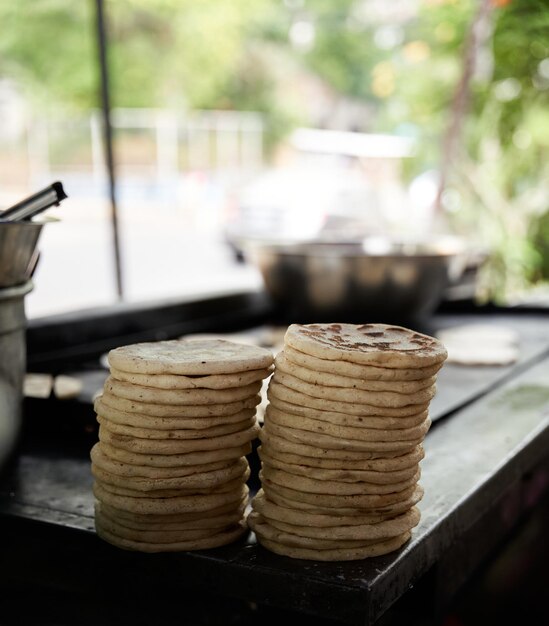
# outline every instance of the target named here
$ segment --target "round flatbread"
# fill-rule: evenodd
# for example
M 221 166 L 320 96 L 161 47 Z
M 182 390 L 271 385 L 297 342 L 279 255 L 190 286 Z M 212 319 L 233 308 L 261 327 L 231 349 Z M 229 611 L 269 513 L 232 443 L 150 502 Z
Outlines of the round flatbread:
M 147 528 L 146 529 L 129 527 L 122 523 L 118 520 L 108 516 L 102 510 L 99 501 L 95 507 L 95 520 L 104 528 L 118 537 L 124 538 L 136 541 L 143 541 L 162 544 L 163 543 L 174 543 L 180 541 L 186 541 L 206 538 L 232 528 L 243 520 L 236 520 L 233 522 L 216 527 L 210 527 L 187 529 L 173 529 L 163 528 L 159 529 Z
M 324 450 L 340 450 L 346 453 L 353 452 L 399 452 L 403 453 L 409 451 L 414 448 L 422 442 L 424 438 L 420 437 L 414 440 L 409 440 L 401 441 L 397 440 L 391 441 L 365 441 L 353 439 L 336 437 L 326 434 L 285 426 L 281 426 L 271 420 L 267 419 L 263 427 L 269 432 L 281 438 L 294 442 L 317 447 Z
M 279 410 L 274 405 L 269 405 L 266 410 L 264 420 L 265 424 L 274 423 L 281 427 L 297 428 L 338 438 L 343 438 L 355 441 L 364 441 L 368 442 L 379 441 L 400 441 L 417 440 L 424 437 L 428 431 L 431 423 L 429 418 L 419 425 L 408 429 L 371 429 L 359 427 L 340 426 L 332 423 L 301 416 L 292 415 Z
M 350 516 L 367 517 L 371 519 L 377 519 L 381 521 L 392 518 L 407 511 L 419 502 L 423 496 L 424 491 L 421 485 L 417 484 L 412 494 L 406 498 L 388 505 L 380 506 L 367 506 L 322 504 L 307 502 L 302 499 L 297 500 L 287 497 L 278 486 L 271 483 L 266 489 L 263 485 L 267 499 L 281 506 L 288 508 L 320 515 L 338 516 Z
M 104 512 L 124 525 L 141 524 L 145 526 L 163 525 L 167 526 L 174 525 L 181 525 L 187 527 L 206 527 L 220 517 L 225 516 L 232 515 L 241 510 L 245 510 L 248 503 L 248 496 L 246 496 L 239 502 L 230 502 L 224 505 L 205 511 L 163 514 L 140 513 L 119 509 L 107 504 L 104 502 L 100 502 L 101 507 Z
M 311 442 L 305 443 L 298 441 L 291 441 L 283 437 L 279 436 L 274 424 L 267 424 L 262 427 L 259 436 L 260 440 L 268 447 L 284 452 L 295 454 L 314 459 L 331 460 L 338 462 L 356 462 L 360 464 L 375 460 L 380 461 L 404 456 L 416 448 L 401 450 L 379 450 L 371 451 L 327 448 Z
M 101 441 L 99 445 L 105 454 L 109 456 L 113 460 L 139 467 L 164 468 L 176 468 L 184 466 L 193 466 L 220 461 L 226 461 L 238 458 L 250 454 L 252 449 L 251 441 L 246 443 L 232 447 L 227 447 L 211 450 L 203 450 L 178 454 L 151 454 L 134 452 L 112 446 L 105 441 Z
M 257 437 L 260 427 L 256 424 L 246 430 L 221 436 L 198 439 L 186 440 L 148 439 L 141 439 L 112 432 L 102 423 L 99 428 L 99 440 L 115 447 L 142 454 L 184 454 L 190 452 L 217 450 L 227 447 L 235 447 L 252 441 Z
M 93 462 L 91 468 L 92 475 L 103 483 L 138 491 L 148 492 L 160 490 L 179 490 L 208 489 L 217 487 L 235 479 L 240 478 L 245 482 L 249 476 L 249 467 L 246 458 L 241 458 L 234 462 L 228 467 L 207 472 L 200 472 L 181 477 L 160 477 L 154 478 L 121 476 L 109 472 Z
M 402 491 L 415 485 L 421 476 L 419 468 L 413 476 L 396 484 L 385 484 L 362 482 L 343 482 L 317 479 L 294 474 L 274 467 L 264 462 L 261 471 L 263 477 L 282 487 L 290 487 L 295 490 L 321 494 L 344 496 L 355 496 L 381 494 L 388 494 Z
M 308 462 L 311 459 L 316 459 L 348 463 L 357 463 L 361 465 L 366 462 L 375 461 L 380 461 L 405 456 L 413 450 L 355 450 L 328 448 L 320 446 L 316 442 L 311 444 L 300 441 L 291 441 L 278 435 L 278 431 L 274 432 L 276 428 L 276 424 L 265 424 L 259 434 L 259 438 L 264 445 L 269 448 L 280 452 L 294 454 L 305 457 Z
M 305 325 L 291 324 L 285 333 L 284 342 L 297 350 L 320 358 L 390 368 L 412 368 L 429 366 L 443 362 L 447 357 L 447 351 L 443 344 L 435 338 L 398 326 L 382 324 L 366 324 L 362 325 L 344 324 L 311 324 Z
M 174 428 L 170 430 L 163 429 L 143 428 L 131 425 L 119 424 L 99 415 L 96 418 L 99 424 L 104 424 L 111 432 L 141 439 L 189 440 L 220 436 L 243 431 L 253 426 L 256 422 L 254 417 L 249 418 L 239 422 L 208 427 L 201 429 L 178 429 Z M 202 418 L 206 421 L 205 426 L 207 426 L 207 418 Z
M 199 418 L 212 416 L 216 417 L 229 415 L 233 415 L 243 410 L 256 407 L 261 402 L 261 396 L 257 394 L 238 401 L 219 404 L 183 405 L 158 404 L 146 402 L 140 402 L 116 396 L 104 389 L 101 399 L 102 403 L 112 408 L 131 413 L 159 417 Z
M 300 548 L 293 546 L 287 546 L 281 543 L 270 540 L 260 534 L 260 529 L 256 534 L 260 544 L 266 549 L 274 553 L 291 558 L 305 560 L 332 562 L 359 560 L 367 558 L 379 556 L 391 553 L 402 547 L 411 538 L 411 533 L 406 533 L 399 537 L 391 538 L 373 545 L 361 548 L 337 549 L 327 549 L 323 550 Z
M 307 538 L 323 540 L 339 540 L 378 541 L 397 536 L 416 527 L 420 520 L 420 513 L 418 508 L 414 507 L 407 512 L 393 519 L 373 524 L 360 524 L 327 526 L 319 527 L 308 524 L 297 524 L 278 519 L 280 507 L 270 503 L 266 506 L 262 506 L 258 503 L 252 503 L 255 509 L 271 527 L 283 532 Z M 272 517 L 264 512 L 272 513 L 274 508 L 276 517 Z
M 93 463 L 108 473 L 117 475 L 121 477 L 150 478 L 173 478 L 189 476 L 195 474 L 208 472 L 226 468 L 231 466 L 236 460 L 223 460 L 205 464 L 175 467 L 162 467 L 138 466 L 118 461 L 108 456 L 104 450 L 104 445 L 98 442 L 91 449 L 90 456 Z
M 231 503 L 239 503 L 249 492 L 247 485 L 240 485 L 231 491 L 208 494 L 187 495 L 181 496 L 157 498 L 149 497 L 134 497 L 115 494 L 107 490 L 96 481 L 93 486 L 93 493 L 98 500 L 115 508 L 139 513 L 164 514 L 206 511 Z
M 96 520 L 96 532 L 99 537 L 115 546 L 123 549 L 150 553 L 165 552 L 176 552 L 208 549 L 226 545 L 235 541 L 241 537 L 247 532 L 247 528 L 244 523 L 237 525 L 232 529 L 221 532 L 205 538 L 167 543 L 155 543 L 144 541 L 136 541 L 118 536 L 108 530 L 102 525 L 101 520 Z
M 183 542 L 208 538 L 234 527 L 237 522 L 216 528 L 172 530 L 163 529 L 159 530 L 138 529 L 128 528 L 100 514 L 96 514 L 96 523 L 100 524 L 102 528 L 108 531 L 117 537 L 135 541 L 156 543 L 157 544 L 172 544 L 178 542 Z
M 249 467 L 242 475 L 230 481 L 221 483 L 215 486 L 197 487 L 182 487 L 170 489 L 166 488 L 152 489 L 145 491 L 141 489 L 135 489 L 129 486 L 112 483 L 115 482 L 109 479 L 109 482 L 101 480 L 96 476 L 96 484 L 98 484 L 106 491 L 112 494 L 131 497 L 136 499 L 145 498 L 162 498 L 169 499 L 175 497 L 180 497 L 190 495 L 211 494 L 224 493 L 233 491 L 240 485 L 246 483 L 250 473 Z
M 199 389 L 206 389 L 219 390 L 246 386 L 254 382 L 260 381 L 268 377 L 272 373 L 273 367 L 269 368 L 224 374 L 217 374 L 198 376 L 189 376 L 169 374 L 145 374 L 125 372 L 111 367 L 110 372 L 111 377 L 117 380 L 130 383 L 135 385 L 170 390 Z
M 262 431 L 260 435 L 263 444 L 261 448 L 263 454 L 267 454 L 283 463 L 305 466 L 312 470 L 323 469 L 334 471 L 369 471 L 378 474 L 390 474 L 394 471 L 408 470 L 414 467 L 424 458 L 425 453 L 421 444 L 410 452 L 399 456 L 389 457 L 370 458 L 369 453 L 365 453 L 365 458 L 351 460 L 347 459 L 307 456 L 301 453 L 302 446 L 281 439 L 271 438 L 266 431 Z M 290 444 L 289 449 L 283 444 Z M 274 444 L 281 443 L 280 448 Z
M 344 547 L 327 549 L 299 547 L 282 542 L 287 534 L 279 531 L 276 535 L 268 529 L 268 525 L 264 523 L 259 523 L 252 520 L 249 524 L 261 545 L 269 551 L 292 558 L 317 561 L 339 561 L 358 560 L 390 553 L 398 549 L 411 538 L 410 531 L 399 536 L 372 544 L 368 544 L 362 547 Z M 271 536 L 278 536 L 282 540 L 276 541 L 267 537 L 266 532 Z
M 423 422 L 428 416 L 428 410 L 424 410 L 416 415 L 405 417 L 394 417 L 384 416 L 380 417 L 370 416 L 351 415 L 332 411 L 317 409 L 284 401 L 272 395 L 270 397 L 270 404 L 281 411 L 294 415 L 306 417 L 331 423 L 342 426 L 346 426 L 359 428 L 360 427 L 385 430 L 392 429 L 404 429 L 416 426 Z
M 318 398 L 305 394 L 280 383 L 273 375 L 268 386 L 267 396 L 269 400 L 273 397 L 295 404 L 300 404 L 304 406 L 322 410 L 361 416 L 380 416 L 401 417 L 416 415 L 428 409 L 428 402 L 417 404 L 411 404 L 399 407 L 383 407 L 366 404 L 346 402 Z
M 249 514 L 247 521 L 250 528 L 254 529 L 258 528 L 264 537 L 278 540 L 286 545 L 291 546 L 322 550 L 325 549 L 365 547 L 377 542 L 374 540 L 333 539 L 324 539 L 312 538 L 283 531 L 271 525 L 269 521 L 257 512 L 253 511 Z
M 251 345 L 242 344 L 219 339 L 206 339 L 189 342 L 178 340 L 133 344 L 109 351 L 108 360 L 110 367 L 126 372 L 142 374 L 161 374 L 192 375 L 224 374 L 269 368 L 273 361 L 273 353 L 269 350 Z
M 513 328 L 491 324 L 468 324 L 440 330 L 437 334 L 438 339 L 443 342 L 448 351 L 448 363 L 453 363 L 465 365 L 507 365 L 516 361 L 520 355 L 519 336 Z
M 415 526 L 419 520 L 419 509 L 413 507 L 406 511 L 391 518 L 383 519 L 379 516 L 357 515 L 342 515 L 338 514 L 322 515 L 279 505 L 267 498 L 263 490 L 259 490 L 252 502 L 252 508 L 262 514 L 273 526 L 275 522 L 284 523 L 296 528 L 294 534 L 301 532 L 312 532 L 319 530 L 329 533 L 338 530 L 345 532 L 354 527 L 364 538 L 373 539 L 396 535 Z
M 260 471 L 260 476 L 265 493 L 270 497 L 271 486 L 274 486 L 275 490 L 289 500 L 294 501 L 295 500 L 316 506 L 340 508 L 375 509 L 381 508 L 408 499 L 414 492 L 415 484 L 401 491 L 381 494 L 357 494 L 343 495 L 312 493 L 292 488 L 275 483 L 265 476 L 264 472 Z
M 116 523 L 125 528 L 143 531 L 185 531 L 192 530 L 209 529 L 209 534 L 219 531 L 243 520 L 245 508 L 244 504 L 232 510 L 231 512 L 213 517 L 203 517 L 195 520 L 179 521 L 168 521 L 171 516 L 163 516 L 168 519 L 158 522 L 148 521 L 145 516 L 134 517 L 134 519 L 127 519 L 116 514 L 112 508 L 97 501 L 96 502 L 96 515 L 99 506 L 102 517 Z
M 215 417 L 199 417 L 195 418 L 179 417 L 159 417 L 124 411 L 110 407 L 102 402 L 102 396 L 99 396 L 94 403 L 94 409 L 97 414 L 117 424 L 126 425 L 149 429 L 170 431 L 176 429 L 187 430 L 194 429 L 198 430 L 240 422 L 254 417 L 256 409 L 252 408 L 243 410 L 231 415 Z
M 363 365 L 351 362 L 325 359 L 301 352 L 286 344 L 283 351 L 286 359 L 295 364 L 315 371 L 347 377 L 377 381 L 409 381 L 422 380 L 435 375 L 442 368 L 443 362 L 429 366 L 405 369 L 406 368 L 392 368 L 369 365 Z
M 436 385 L 419 390 L 414 393 L 407 394 L 396 391 L 366 391 L 361 389 L 346 387 L 327 386 L 320 384 L 311 384 L 277 369 L 272 380 L 298 392 L 312 397 L 343 403 L 364 404 L 381 407 L 403 407 L 411 405 L 424 404 L 431 401 L 436 392 Z
M 144 387 L 125 382 L 109 377 L 104 383 L 104 391 L 116 396 L 139 402 L 166 405 L 192 405 L 219 404 L 247 399 L 258 394 L 261 388 L 261 381 L 257 381 L 245 386 L 227 389 L 162 389 L 151 387 Z
M 413 394 L 423 389 L 433 386 L 436 382 L 436 375 L 430 376 L 422 379 L 409 381 L 382 380 L 380 381 L 339 375 L 334 373 L 328 373 L 308 368 L 294 363 L 286 358 L 283 350 L 275 356 L 275 364 L 278 376 L 281 372 L 312 385 L 318 385 L 331 388 L 355 389 L 368 392 L 377 391 L 397 392 L 403 394 Z M 280 381 L 285 383 L 281 377 Z
M 287 457 L 281 460 L 276 451 L 272 451 L 269 447 L 259 446 L 257 451 L 262 462 L 276 469 L 287 471 L 291 474 L 313 479 L 349 483 L 369 483 L 379 485 L 394 484 L 411 479 L 417 472 L 419 467 L 417 463 L 407 468 L 395 471 L 381 471 L 346 469 L 348 468 L 328 469 L 305 465 L 301 457 L 293 456 L 294 463 L 289 462 Z

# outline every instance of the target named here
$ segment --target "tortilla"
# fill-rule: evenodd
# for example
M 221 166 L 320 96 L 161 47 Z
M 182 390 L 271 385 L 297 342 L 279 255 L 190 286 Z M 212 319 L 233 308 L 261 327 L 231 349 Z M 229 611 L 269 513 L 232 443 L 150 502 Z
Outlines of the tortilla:
M 378 506 L 364 506 L 337 504 L 321 504 L 317 502 L 307 502 L 302 499 L 295 500 L 293 497 L 288 498 L 277 485 L 271 484 L 268 488 L 268 493 L 264 490 L 269 500 L 281 506 L 292 509 L 320 515 L 339 516 L 350 516 L 367 517 L 381 521 L 392 518 L 407 511 L 415 505 L 422 499 L 424 491 L 420 484 L 417 484 L 411 495 L 388 505 Z M 295 496 L 292 492 L 289 496 Z
M 292 415 L 279 410 L 274 405 L 269 405 L 266 410 L 264 422 L 268 424 L 273 423 L 283 428 L 296 428 L 337 438 L 343 438 L 355 441 L 373 442 L 378 441 L 402 441 L 417 440 L 424 437 L 428 431 L 431 423 L 429 419 L 424 420 L 420 425 L 407 429 L 371 429 L 359 427 L 340 426 L 335 424 L 306 417 Z
M 267 502 L 262 504 L 253 500 L 254 511 L 258 512 L 267 522 L 273 528 L 283 532 L 313 539 L 328 540 L 355 540 L 378 541 L 399 535 L 414 528 L 420 522 L 420 513 L 418 508 L 414 507 L 407 512 L 392 519 L 372 524 L 356 524 L 346 525 L 340 524 L 328 527 L 324 526 L 319 527 L 311 524 L 298 524 L 279 519 L 279 517 L 286 517 L 284 513 L 280 514 L 282 508 Z M 309 516 L 313 520 L 322 516 Z M 274 513 L 275 517 L 271 517 L 268 513 Z
M 287 546 L 278 542 L 270 540 L 262 536 L 258 530 L 257 535 L 259 543 L 266 549 L 277 554 L 297 559 L 331 562 L 357 560 L 384 555 L 395 551 L 402 547 L 411 537 L 411 533 L 406 533 L 399 537 L 391 538 L 377 544 L 371 545 L 361 548 L 337 549 L 327 549 L 323 550 L 302 548 L 291 546 Z
M 135 528 L 129 527 L 110 517 L 103 512 L 98 502 L 95 508 L 95 520 L 106 530 L 120 538 L 129 539 L 135 541 L 142 541 L 161 544 L 200 539 L 206 538 L 235 527 L 235 525 L 243 520 L 237 520 L 231 523 L 223 524 L 218 527 L 211 527 L 187 529 L 186 528 L 172 529 L 162 528 L 158 529 L 148 528 Z
M 307 548 L 288 545 L 282 542 L 287 535 L 280 532 L 276 533 L 269 531 L 268 525 L 251 520 L 250 525 L 261 545 L 268 550 L 287 557 L 307 560 L 324 561 L 337 561 L 360 560 L 370 557 L 378 556 L 392 552 L 398 549 L 410 539 L 411 534 L 408 532 L 401 535 L 378 543 L 365 545 L 361 547 L 344 547 L 327 549 Z M 267 537 L 267 532 L 271 536 L 282 539 L 278 541 Z
M 328 539 L 323 539 L 307 537 L 283 531 L 270 524 L 270 521 L 265 518 L 254 510 L 247 518 L 248 524 L 253 530 L 257 529 L 262 536 L 268 538 L 279 541 L 285 545 L 299 547 L 322 550 L 327 549 L 352 548 L 365 547 L 377 542 L 376 540 Z
M 261 388 L 261 381 L 257 381 L 245 386 L 226 389 L 161 389 L 153 387 L 145 387 L 122 381 L 109 377 L 104 383 L 104 390 L 110 394 L 133 401 L 145 403 L 167 405 L 195 405 L 220 404 L 247 399 L 258 394 Z
M 264 472 L 260 471 L 260 476 L 265 493 L 270 497 L 270 489 L 274 486 L 275 490 L 282 495 L 288 500 L 302 502 L 316 506 L 326 507 L 341 508 L 373 509 L 374 510 L 400 502 L 409 498 L 413 495 L 415 488 L 415 484 L 402 490 L 402 491 L 380 494 L 347 494 L 343 495 L 312 493 L 295 489 L 275 483 L 265 476 Z
M 168 374 L 145 374 L 125 372 L 111 367 L 110 374 L 114 379 L 136 385 L 168 390 L 189 389 L 225 389 L 246 386 L 254 382 L 267 378 L 272 372 L 272 367 L 242 372 L 196 376 L 191 376 Z
M 407 417 L 415 415 L 428 409 L 429 401 L 418 404 L 413 404 L 397 407 L 382 407 L 368 404 L 347 402 L 317 398 L 293 389 L 281 384 L 273 375 L 268 386 L 267 396 L 270 401 L 273 396 L 284 401 L 316 409 L 360 416 L 372 416 Z
M 275 356 L 275 365 L 278 374 L 282 373 L 290 375 L 298 379 L 313 385 L 320 385 L 326 387 L 349 388 L 367 391 L 383 391 L 398 392 L 404 394 L 411 394 L 436 384 L 436 376 L 434 375 L 416 380 L 407 381 L 393 380 L 369 380 L 365 378 L 360 378 L 340 375 L 335 373 L 328 373 L 314 369 L 314 362 L 307 367 L 294 363 L 287 359 L 284 350 Z
M 284 347 L 284 355 L 287 360 L 297 365 L 319 372 L 365 380 L 384 381 L 408 381 L 421 380 L 435 375 L 442 368 L 443 362 L 425 367 L 401 368 L 392 368 L 369 365 L 364 365 L 352 362 L 319 358 L 295 349 L 287 343 Z
M 195 519 L 190 519 L 182 521 L 175 521 L 169 518 L 181 516 L 173 516 L 167 515 L 163 517 L 162 521 L 154 521 L 146 519 L 151 516 L 135 514 L 133 518 L 121 516 L 117 510 L 96 500 L 96 514 L 99 507 L 103 519 L 107 519 L 129 529 L 149 531 L 172 531 L 206 529 L 210 529 L 210 534 L 217 531 L 239 522 L 244 519 L 245 504 L 243 503 L 237 507 L 234 506 L 229 512 L 215 516 L 202 517 Z
M 448 351 L 448 363 L 463 365 L 501 366 L 510 364 L 518 360 L 520 355 L 519 334 L 512 328 L 491 323 L 489 324 L 467 324 L 444 329 L 438 332 L 437 336 L 444 344 Z
M 217 417 L 222 416 L 233 415 L 246 409 L 254 408 L 261 402 L 261 396 L 257 394 L 238 401 L 219 404 L 187 405 L 183 405 L 157 404 L 145 402 L 139 402 L 116 396 L 105 390 L 100 397 L 103 404 L 115 409 L 127 412 L 156 417 L 199 418 L 212 416 Z
M 434 396 L 436 392 L 436 386 L 432 385 L 412 393 L 402 393 L 396 384 L 395 390 L 387 391 L 368 391 L 363 389 L 348 387 L 326 386 L 322 384 L 312 384 L 277 369 L 272 379 L 289 388 L 315 398 L 319 398 L 343 403 L 364 404 L 379 407 L 401 407 L 429 402 Z
M 307 461 L 314 459 L 335 461 L 339 465 L 344 460 L 347 467 L 349 463 L 356 463 L 358 467 L 362 467 L 365 463 L 376 462 L 380 462 L 396 458 L 407 457 L 408 453 L 414 451 L 417 446 L 411 449 L 390 451 L 391 450 L 361 451 L 342 449 L 332 449 L 298 441 L 291 441 L 280 436 L 272 429 L 277 425 L 271 424 L 266 424 L 259 433 L 259 437 L 263 443 L 270 448 L 275 449 L 279 451 L 304 456 Z
M 320 420 L 342 426 L 371 428 L 372 429 L 404 429 L 413 427 L 422 423 L 428 416 L 428 409 L 424 410 L 418 414 L 405 417 L 371 416 L 349 415 L 349 414 L 325 410 L 317 409 L 284 401 L 277 397 L 271 394 L 270 401 L 270 405 L 280 410 L 295 415 Z
M 392 484 L 404 481 L 412 478 L 418 470 L 418 463 L 407 468 L 395 471 L 379 471 L 350 469 L 342 467 L 335 469 L 328 469 L 307 465 L 303 458 L 291 455 L 293 462 L 289 462 L 287 456 L 280 457 L 276 450 L 272 450 L 267 446 L 259 446 L 257 451 L 260 458 L 264 463 L 276 469 L 285 470 L 291 474 L 321 480 L 351 483 Z
M 97 420 L 99 424 L 104 424 L 111 432 L 141 439 L 189 440 L 220 436 L 240 432 L 249 428 L 253 427 L 256 422 L 253 417 L 234 423 L 208 427 L 207 418 L 202 418 L 206 421 L 203 429 L 181 429 L 173 428 L 169 430 L 163 429 L 143 428 L 131 425 L 121 424 L 114 422 L 97 414 Z
M 284 338 L 285 343 L 300 351 L 318 358 L 391 368 L 413 368 L 429 366 L 443 362 L 447 356 L 447 351 L 443 344 L 435 338 L 398 326 L 382 324 L 358 324 L 327 324 L 289 325 Z
M 419 467 L 413 476 L 403 481 L 393 484 L 387 484 L 360 482 L 346 482 L 317 479 L 293 474 L 285 470 L 277 469 L 264 462 L 261 471 L 263 477 L 282 487 L 290 487 L 295 490 L 312 493 L 341 496 L 355 496 L 380 494 L 390 494 L 402 491 L 414 486 L 420 478 L 420 472 Z
M 212 494 L 201 494 L 159 498 L 145 497 L 133 497 L 114 494 L 106 489 L 96 481 L 93 486 L 94 494 L 97 499 L 115 508 L 138 513 L 165 514 L 208 511 L 230 503 L 235 503 L 235 507 L 249 492 L 247 485 L 241 485 L 231 491 Z
M 171 488 L 161 488 L 155 489 L 152 485 L 147 492 L 142 489 L 135 489 L 131 486 L 122 484 L 114 484 L 113 480 L 105 481 L 96 477 L 96 484 L 100 485 L 104 490 L 112 494 L 131 497 L 135 499 L 144 499 L 148 498 L 167 499 L 178 497 L 200 495 L 210 495 L 230 492 L 247 482 L 250 472 L 248 467 L 241 475 L 231 480 L 220 483 L 214 486 L 194 486 Z
M 244 523 L 237 525 L 232 529 L 221 532 L 205 538 L 167 543 L 154 543 L 146 541 L 137 541 L 117 536 L 108 530 L 102 525 L 101 520 L 96 520 L 96 531 L 99 537 L 117 547 L 128 550 L 152 553 L 163 552 L 176 552 L 207 549 L 229 544 L 235 541 L 245 534 L 247 529 Z
M 260 446 L 262 454 L 268 454 L 271 458 L 278 459 L 281 463 L 307 467 L 314 471 L 322 469 L 329 471 L 361 472 L 368 471 L 380 475 L 391 474 L 396 471 L 408 471 L 419 463 L 424 458 L 425 454 L 422 445 L 416 446 L 411 452 L 396 456 L 388 457 L 370 458 L 370 453 L 364 453 L 364 458 L 354 459 L 328 458 L 324 456 L 312 456 L 304 455 L 300 450 L 304 449 L 308 452 L 310 447 L 304 448 L 298 444 L 293 444 L 284 440 L 273 438 L 264 430 L 259 434 L 264 445 Z M 287 449 L 285 444 L 289 444 Z
M 122 477 L 157 478 L 169 478 L 189 476 L 198 473 L 208 472 L 226 468 L 231 466 L 236 460 L 222 460 L 214 462 L 189 466 L 171 467 L 160 467 L 138 466 L 118 461 L 108 456 L 103 449 L 103 445 L 99 441 L 92 448 L 90 455 L 92 462 L 97 466 L 108 472 Z
M 415 440 L 371 441 L 365 441 L 353 439 L 336 437 L 326 434 L 285 426 L 281 426 L 275 423 L 271 420 L 267 419 L 263 428 L 272 434 L 290 441 L 317 447 L 323 450 L 340 450 L 345 454 L 344 458 L 351 452 L 371 452 L 386 453 L 384 452 L 404 453 L 414 448 L 423 441 L 423 437 L 419 437 Z
M 134 437 L 111 432 L 103 422 L 99 428 L 99 440 L 115 447 L 137 453 L 159 455 L 183 454 L 191 452 L 214 450 L 227 447 L 235 447 L 250 442 L 256 438 L 259 432 L 259 426 L 255 424 L 246 430 L 226 435 L 198 439 L 180 440 L 158 439 L 138 439 Z
M 217 339 L 206 339 L 189 342 L 177 340 L 133 344 L 109 351 L 108 360 L 110 367 L 126 372 L 141 374 L 202 375 L 217 374 L 232 374 L 239 372 L 269 368 L 273 361 L 272 351 L 263 348 Z
M 257 411 L 253 408 L 244 409 L 231 415 L 223 416 L 189 417 L 161 417 L 125 411 L 111 407 L 102 402 L 102 396 L 99 396 L 94 403 L 94 409 L 97 414 L 108 419 L 111 422 L 149 429 L 164 430 L 183 429 L 181 430 L 198 429 L 196 430 L 240 422 L 253 417 Z
M 252 508 L 267 518 L 272 525 L 276 522 L 288 524 L 295 527 L 294 534 L 301 528 L 301 532 L 313 532 L 317 530 L 325 530 L 330 533 L 338 529 L 345 533 L 354 527 L 366 538 L 373 539 L 396 535 L 416 525 L 420 514 L 417 508 L 413 507 L 402 513 L 389 518 L 383 519 L 379 516 L 365 515 L 343 515 L 336 513 L 331 515 L 310 513 L 306 511 L 279 505 L 267 498 L 263 490 L 260 490 L 252 501 Z
M 203 524 L 209 524 L 219 517 L 233 514 L 238 510 L 246 508 L 248 501 L 247 495 L 238 502 L 229 502 L 223 505 L 209 510 L 196 512 L 188 511 L 181 513 L 158 514 L 133 512 L 117 508 L 107 504 L 104 501 L 100 502 L 101 508 L 108 515 L 114 518 L 124 525 L 141 524 L 145 526 L 152 525 L 182 525 L 190 527 L 204 527 Z
M 92 475 L 103 483 L 138 491 L 149 492 L 159 490 L 176 490 L 211 489 L 240 477 L 245 482 L 249 476 L 249 467 L 246 458 L 240 458 L 227 467 L 216 470 L 195 473 L 187 476 L 179 477 L 139 477 L 121 476 L 117 474 L 113 474 L 92 462 Z
M 111 459 L 118 462 L 133 465 L 139 468 L 145 467 L 156 468 L 164 468 L 169 469 L 183 467 L 193 467 L 197 465 L 223 461 L 233 460 L 251 453 L 252 447 L 250 442 L 230 447 L 229 446 L 218 449 L 210 450 L 203 450 L 178 454 L 172 454 L 168 455 L 162 454 L 140 453 L 122 449 L 112 446 L 103 440 L 100 444 L 102 451 Z

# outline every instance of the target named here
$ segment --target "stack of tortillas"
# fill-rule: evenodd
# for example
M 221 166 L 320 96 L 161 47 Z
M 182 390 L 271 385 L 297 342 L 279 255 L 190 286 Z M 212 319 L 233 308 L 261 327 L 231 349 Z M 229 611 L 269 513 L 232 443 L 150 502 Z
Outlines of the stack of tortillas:
M 263 379 L 271 373 L 273 356 L 270 350 L 219 340 L 171 341 L 137 344 L 114 349 L 109 354 L 110 375 L 95 405 L 99 427 L 99 441 L 91 451 L 96 507 L 95 523 L 98 534 L 107 541 L 122 548 L 151 552 L 203 549 L 223 545 L 235 540 L 245 532 L 244 513 L 248 496 L 246 482 L 250 472 L 246 457 L 258 432 L 255 412 Z
M 422 496 L 419 463 L 424 455 L 422 443 L 430 425 L 427 408 L 435 392 L 435 378 L 447 355 L 444 347 L 438 340 L 401 327 L 378 324 L 290 325 L 285 336 L 284 348 L 275 358 L 275 371 L 269 385 L 265 423 L 261 433 L 262 488 L 254 499 L 248 520 L 260 543 L 274 552 L 292 557 L 325 561 L 362 559 L 395 551 L 410 538 L 411 530 L 420 520 L 416 505 Z

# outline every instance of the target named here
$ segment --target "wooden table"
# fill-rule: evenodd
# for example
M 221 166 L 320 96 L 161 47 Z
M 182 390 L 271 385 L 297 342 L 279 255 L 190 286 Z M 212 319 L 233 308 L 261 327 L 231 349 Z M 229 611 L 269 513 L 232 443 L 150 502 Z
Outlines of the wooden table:
M 0 481 L 0 526 L 7 541 L 5 553 L 13 580 L 53 581 L 68 593 L 86 590 L 96 603 L 122 581 L 131 588 L 135 597 L 162 597 L 177 612 L 178 598 L 173 596 L 194 589 L 213 598 L 227 596 L 307 615 L 352 624 L 373 624 L 413 586 L 428 579 L 430 603 L 443 605 L 491 551 L 547 491 L 549 471 L 549 315 L 518 315 L 436 317 L 437 327 L 479 321 L 516 327 L 521 337 L 520 362 L 508 367 L 464 367 L 448 365 L 442 369 L 432 412 L 434 423 L 426 439 L 421 481 L 426 493 L 420 505 L 422 516 L 410 542 L 393 554 L 357 562 L 325 563 L 295 560 L 270 553 L 254 542 L 253 535 L 230 546 L 202 552 L 150 555 L 121 551 L 99 540 L 94 533 L 92 483 L 87 450 L 96 434 L 92 433 L 77 441 L 54 437 L 44 437 L 43 421 L 56 419 L 54 414 L 37 415 L 37 404 L 27 419 L 28 432 L 13 462 L 4 472 Z M 73 411 L 90 411 L 91 407 L 74 404 Z

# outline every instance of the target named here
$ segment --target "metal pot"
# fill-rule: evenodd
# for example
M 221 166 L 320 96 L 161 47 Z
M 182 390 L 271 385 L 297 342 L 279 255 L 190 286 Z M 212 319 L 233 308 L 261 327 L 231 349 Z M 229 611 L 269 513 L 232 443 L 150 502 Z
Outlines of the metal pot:
M 15 446 L 21 427 L 21 414 L 23 391 L 23 382 L 26 369 L 26 321 L 24 305 L 24 296 L 30 292 L 33 286 L 31 280 L 23 284 L 15 287 L 0 289 L 0 466 L 6 461 Z
M 297 243 L 256 242 L 247 246 L 247 257 L 259 268 L 267 291 L 282 316 L 288 321 L 304 322 L 327 321 L 382 321 L 401 322 L 423 318 L 432 313 L 441 300 L 445 290 L 452 281 L 458 278 L 465 264 L 464 247 L 459 239 L 445 237 L 421 242 L 401 242 L 386 240 L 375 240 L 359 242 L 333 242 L 313 241 Z
M 35 222 L 24 221 L 20 222 L 0 222 L 0 288 L 5 288 L 24 283 L 30 279 L 37 260 L 37 243 L 45 221 Z

